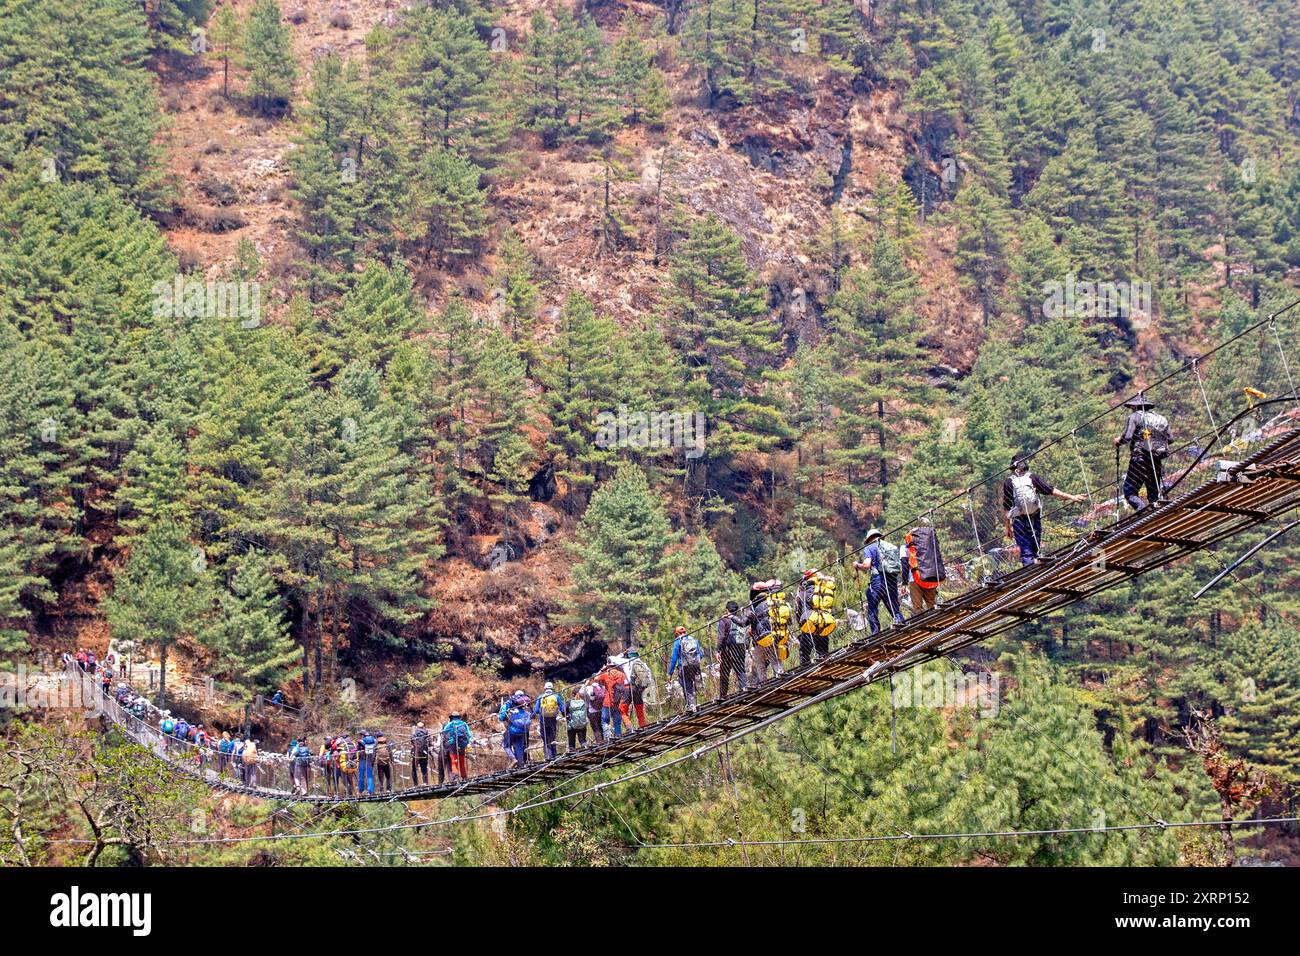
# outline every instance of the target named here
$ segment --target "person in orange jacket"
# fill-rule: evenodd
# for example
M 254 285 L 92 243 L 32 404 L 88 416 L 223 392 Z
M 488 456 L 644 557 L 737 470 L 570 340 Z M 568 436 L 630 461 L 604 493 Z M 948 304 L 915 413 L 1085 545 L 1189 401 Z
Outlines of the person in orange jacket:
M 630 687 L 624 672 L 611 656 L 597 676 L 597 680 L 604 686 L 606 693 L 601 715 L 602 723 L 612 728 L 613 737 L 620 737 L 622 733 L 623 719 L 627 712 L 627 701 L 630 697 Z

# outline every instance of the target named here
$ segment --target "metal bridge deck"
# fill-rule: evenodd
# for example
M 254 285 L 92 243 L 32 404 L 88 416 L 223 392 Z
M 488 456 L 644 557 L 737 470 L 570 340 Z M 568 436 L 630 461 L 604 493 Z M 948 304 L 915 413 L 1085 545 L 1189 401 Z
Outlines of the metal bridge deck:
M 1292 428 L 1226 472 L 1176 496 L 1166 504 L 1130 516 L 1108 528 L 1091 531 L 1053 555 L 1050 562 L 1023 568 L 964 594 L 875 637 L 851 643 L 819 661 L 797 668 L 756 688 L 606 741 L 522 768 L 480 775 L 466 782 L 409 788 L 391 793 L 339 798 L 246 787 L 205 774 L 202 782 L 219 789 L 275 800 L 312 803 L 409 801 L 495 793 L 522 783 L 553 783 L 599 768 L 618 767 L 649 756 L 717 739 L 770 718 L 827 690 L 834 696 L 1041 617 L 1257 525 L 1300 505 L 1300 428 Z M 834 690 L 874 665 L 878 666 L 867 678 L 839 691 Z M 110 705 L 109 717 L 123 723 L 121 711 Z M 198 770 L 169 761 L 180 770 L 198 777 Z

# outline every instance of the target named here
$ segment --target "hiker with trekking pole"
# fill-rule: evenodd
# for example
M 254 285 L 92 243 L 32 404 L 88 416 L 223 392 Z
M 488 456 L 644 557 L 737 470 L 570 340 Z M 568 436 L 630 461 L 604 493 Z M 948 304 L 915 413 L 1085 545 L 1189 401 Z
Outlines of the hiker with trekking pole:
M 1164 503 L 1163 463 L 1172 443 L 1169 421 L 1165 417 L 1152 411 L 1154 404 L 1141 393 L 1123 404 L 1130 411 L 1124 432 L 1112 440 L 1117 450 L 1124 444 L 1130 445 L 1130 457 L 1121 492 L 1124 499 L 1135 512 Z M 1144 503 L 1139 493 L 1146 490 L 1147 499 Z
M 894 626 L 902 626 L 903 620 L 899 599 L 899 578 L 904 566 L 899 549 L 885 540 L 884 533 L 873 527 L 866 535 L 861 561 L 854 561 L 854 572 L 865 571 L 868 575 L 868 589 L 866 603 L 866 611 L 871 635 L 877 635 L 881 630 L 878 614 L 879 605 L 883 601 Z

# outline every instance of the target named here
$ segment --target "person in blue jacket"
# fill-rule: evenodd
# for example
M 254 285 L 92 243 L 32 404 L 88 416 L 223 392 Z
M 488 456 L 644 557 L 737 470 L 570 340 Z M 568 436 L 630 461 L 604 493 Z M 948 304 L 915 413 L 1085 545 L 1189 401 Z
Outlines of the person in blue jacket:
M 458 776 L 461 781 L 468 780 L 467 753 L 472 739 L 469 725 L 459 712 L 452 712 L 441 730 L 443 759 L 448 763 L 452 776 Z
M 688 713 L 696 709 L 696 683 L 702 672 L 702 653 L 699 645 L 695 638 L 688 634 L 685 627 L 677 626 L 674 631 L 675 637 L 668 673 L 670 679 L 678 672 Z
M 377 739 L 367 731 L 363 731 L 363 735 L 358 742 L 358 794 L 365 793 L 373 793 L 375 781 L 374 774 L 374 765 Z
M 501 705 L 498 717 L 504 728 L 504 742 L 506 751 L 514 757 L 518 769 L 527 766 L 527 754 L 528 736 L 532 719 L 531 700 L 521 689 Z
M 862 554 L 862 562 L 854 561 L 854 571 L 866 571 L 869 577 L 866 607 L 870 633 L 876 636 L 880 631 L 878 609 L 882 601 L 890 614 L 894 625 L 900 627 L 903 623 L 899 593 L 900 582 L 898 576 L 889 570 L 885 558 L 886 554 L 901 567 L 905 584 L 911 571 L 895 546 L 885 541 L 883 532 L 875 528 L 868 530 Z

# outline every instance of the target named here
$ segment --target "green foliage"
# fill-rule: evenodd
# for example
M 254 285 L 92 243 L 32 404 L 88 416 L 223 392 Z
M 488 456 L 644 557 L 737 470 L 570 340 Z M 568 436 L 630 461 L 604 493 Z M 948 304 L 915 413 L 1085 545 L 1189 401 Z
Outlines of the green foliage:
M 282 12 L 276 0 L 256 0 L 249 13 L 245 26 L 241 51 L 243 65 L 249 73 L 248 91 L 254 108 L 264 114 L 278 113 L 286 107 L 292 95 L 297 63 L 293 56 L 289 29 L 282 21 Z
M 160 208 L 164 198 L 163 167 L 155 138 L 162 125 L 155 80 L 144 65 L 148 47 L 144 17 L 138 6 L 111 0 L 15 0 L 0 7 L 0 75 L 4 93 L 0 97 L 0 169 L 8 173 L 32 164 L 42 169 L 44 179 L 118 185 L 131 200 L 150 208 Z
M 771 365 L 780 345 L 769 320 L 766 300 L 747 264 L 738 235 L 714 214 L 696 220 L 674 256 L 670 273 L 673 288 L 667 302 L 668 324 L 673 331 L 673 343 L 682 354 L 688 369 L 687 399 L 705 415 L 709 432 L 706 452 L 695 463 L 703 471 L 702 488 L 709 490 L 709 462 L 747 451 L 770 449 L 785 429 L 775 396 L 764 388 L 764 367 Z
M 610 52 L 599 27 L 587 12 L 575 17 L 566 7 L 560 7 L 550 16 L 538 9 L 533 15 L 517 87 L 515 108 L 523 128 L 539 133 L 545 146 L 549 148 L 566 141 L 600 144 L 607 139 L 619 118 L 611 84 L 613 68 Z
M 162 663 L 160 698 L 165 697 L 166 651 L 180 637 L 198 635 L 212 607 L 212 585 L 206 555 L 200 547 L 191 544 L 180 526 L 172 522 L 161 522 L 150 527 L 133 541 L 130 558 L 116 579 L 112 596 L 105 602 L 104 613 L 115 637 L 132 646 L 149 645 L 159 650 Z
M 572 549 L 576 560 L 573 569 L 575 612 L 595 626 L 609 640 L 619 639 L 628 647 L 638 620 L 647 617 L 654 608 L 659 586 L 669 565 L 665 549 L 678 537 L 671 529 L 661 504 L 650 490 L 643 470 L 634 466 L 625 466 L 596 492 L 580 524 Z
M 246 700 L 257 694 L 270 694 L 301 675 L 299 650 L 290 635 L 275 580 L 265 556 L 250 551 L 239 559 L 227 589 L 223 589 L 218 598 L 220 609 L 218 617 L 201 635 L 202 643 L 216 655 L 214 675 L 223 681 L 223 689 L 232 690 Z

